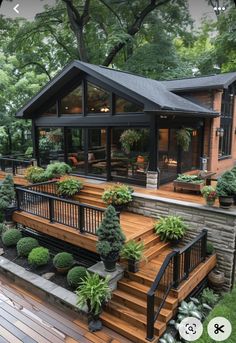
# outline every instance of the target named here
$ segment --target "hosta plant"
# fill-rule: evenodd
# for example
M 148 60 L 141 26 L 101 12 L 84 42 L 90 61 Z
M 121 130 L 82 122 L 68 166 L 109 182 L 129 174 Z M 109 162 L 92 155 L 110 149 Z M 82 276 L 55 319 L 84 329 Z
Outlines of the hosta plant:
M 187 225 L 186 225 L 181 217 L 175 216 L 169 216 L 167 217 L 161 218 L 160 220 L 155 223 L 154 227 L 155 231 L 160 237 L 162 241 L 169 241 L 178 240 L 182 238 L 185 234 L 187 229 Z
M 122 249 L 121 254 L 122 257 L 126 259 L 130 259 L 132 260 L 139 261 L 142 259 L 144 250 L 144 243 L 142 242 L 137 242 L 133 240 L 126 242 Z
M 57 182 L 57 188 L 58 194 L 63 196 L 70 197 L 71 197 L 77 193 L 83 188 L 83 184 L 78 178 L 70 177 L 66 177 Z
M 205 288 L 202 293 L 201 298 L 202 302 L 207 304 L 211 307 L 214 307 L 219 300 L 219 295 L 215 293 L 212 289 L 208 288 Z
M 181 342 L 176 340 L 170 333 L 165 333 L 162 337 L 158 342 L 161 343 L 181 343 Z

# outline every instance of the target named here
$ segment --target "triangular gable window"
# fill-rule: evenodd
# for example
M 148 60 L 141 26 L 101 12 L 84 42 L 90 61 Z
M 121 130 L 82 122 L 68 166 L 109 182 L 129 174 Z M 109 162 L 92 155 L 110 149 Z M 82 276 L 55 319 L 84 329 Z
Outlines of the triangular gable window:
M 82 97 L 83 93 L 82 89 L 82 85 L 79 85 L 79 86 L 63 98 L 62 97 L 61 104 L 61 114 L 79 114 L 83 113 L 82 106 Z
M 111 112 L 110 98 L 110 93 L 99 87 L 89 82 L 87 84 L 87 112 L 90 113 L 102 113 L 106 114 Z
M 55 104 L 51 106 L 51 107 L 46 110 L 45 110 L 43 114 L 47 116 L 52 116 L 57 114 L 57 109 L 56 102 Z
M 141 107 L 137 104 L 129 101 L 121 97 L 117 96 L 116 97 L 116 103 L 115 112 L 118 113 L 138 113 L 143 112 L 143 108 Z

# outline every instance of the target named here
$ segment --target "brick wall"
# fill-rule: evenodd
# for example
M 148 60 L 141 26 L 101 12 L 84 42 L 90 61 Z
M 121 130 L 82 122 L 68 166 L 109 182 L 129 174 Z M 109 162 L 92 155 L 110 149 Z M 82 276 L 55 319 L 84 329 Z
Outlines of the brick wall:
M 177 215 L 184 218 L 189 227 L 186 237 L 188 241 L 197 236 L 204 227 L 208 230 L 208 241 L 212 242 L 217 252 L 217 265 L 220 270 L 225 272 L 226 281 L 225 284 L 225 290 L 229 290 L 233 282 L 234 268 L 235 245 L 236 241 L 236 211 L 216 209 L 209 208 L 201 205 L 174 200 L 155 197 L 134 193 L 134 200 L 129 208 L 129 211 L 151 217 L 156 218 L 156 219 L 162 216 Z

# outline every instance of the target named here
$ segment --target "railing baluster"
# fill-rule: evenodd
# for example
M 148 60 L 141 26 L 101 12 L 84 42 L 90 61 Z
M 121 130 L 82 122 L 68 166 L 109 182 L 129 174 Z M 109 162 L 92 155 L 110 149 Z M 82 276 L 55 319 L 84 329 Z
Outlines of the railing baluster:
M 49 203 L 48 201 L 49 209 L 49 219 L 52 224 L 54 221 L 54 202 L 53 198 L 49 198 Z

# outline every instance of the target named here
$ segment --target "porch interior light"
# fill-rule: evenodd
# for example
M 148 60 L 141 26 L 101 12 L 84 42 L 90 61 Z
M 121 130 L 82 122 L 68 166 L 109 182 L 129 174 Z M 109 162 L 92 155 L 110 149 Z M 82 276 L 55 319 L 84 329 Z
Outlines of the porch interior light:
M 216 136 L 223 137 L 224 135 L 224 128 L 217 128 L 216 131 Z
M 215 3 L 215 4 L 214 8 L 213 8 L 217 16 L 222 12 L 223 12 L 227 9 L 226 8 L 223 4 L 223 6 L 221 6 L 219 0 L 216 0 Z
M 106 106 L 102 107 L 100 110 L 102 111 L 100 112 L 105 112 L 106 113 L 110 111 L 110 109 Z

